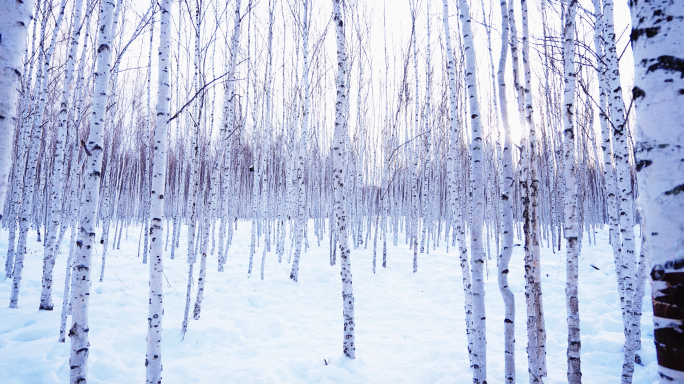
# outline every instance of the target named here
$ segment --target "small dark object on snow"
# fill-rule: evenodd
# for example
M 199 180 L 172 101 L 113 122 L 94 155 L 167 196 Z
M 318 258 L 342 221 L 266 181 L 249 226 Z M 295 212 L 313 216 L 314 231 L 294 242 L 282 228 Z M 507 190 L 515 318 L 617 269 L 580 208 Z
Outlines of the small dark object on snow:
M 515 246 L 521 246 L 521 244 L 517 243 L 515 244 L 513 245 Z
M 325 358 L 324 361 L 324 362 L 326 366 L 329 364 L 329 360 L 328 362 Z M 638 358 L 638 355 L 637 356 Z
M 597 270 L 601 270 L 600 269 L 592 264 L 590 264 L 590 266 Z
M 635 354 L 635 363 L 641 366 L 644 366 L 641 360 L 641 357 L 637 354 Z

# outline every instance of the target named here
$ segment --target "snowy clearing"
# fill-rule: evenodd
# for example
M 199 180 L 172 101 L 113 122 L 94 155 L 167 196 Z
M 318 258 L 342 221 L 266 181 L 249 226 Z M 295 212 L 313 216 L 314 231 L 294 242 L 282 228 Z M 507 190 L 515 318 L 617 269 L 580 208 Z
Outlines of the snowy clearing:
M 447 254 L 444 242 L 428 255 L 420 253 L 418 273 L 412 274 L 412 254 L 401 235 L 398 248 L 388 243 L 388 269 L 381 268 L 381 251 L 376 276 L 372 272 L 372 243 L 368 249 L 351 250 L 356 316 L 356 361 L 345 360 L 341 355 L 342 311 L 339 265 L 330 267 L 327 240 L 318 247 L 314 234 L 309 232 L 309 249 L 302 257 L 298 284 L 289 280 L 288 249 L 281 265 L 273 252 L 266 255 L 265 281 L 258 278 L 263 247 L 257 249 L 252 277 L 247 276 L 250 225 L 240 220 L 223 274 L 216 271 L 216 256 L 209 256 L 205 297 L 200 321 L 191 320 L 184 341 L 180 332 L 185 300 L 187 265 L 185 254 L 187 229 L 183 228 L 176 260 L 164 259 L 165 291 L 163 327 L 163 378 L 165 383 L 466 383 L 473 379 L 468 363 L 460 266 L 453 248 Z M 101 263 L 101 248 L 95 249 L 91 273 L 89 382 L 95 383 L 131 383 L 144 381 L 145 339 L 147 332 L 148 267 L 137 257 L 139 228 L 131 226 L 119 249 L 109 252 L 104 283 L 97 282 Z M 0 383 L 67 383 L 69 378 L 69 343 L 57 343 L 68 235 L 65 239 L 55 266 L 54 311 L 38 311 L 43 249 L 31 230 L 18 310 L 8 308 L 12 280 L 0 282 L 0 355 Z M 585 237 L 580 258 L 580 301 L 583 381 L 587 383 L 617 383 L 621 372 L 624 340 L 613 260 L 606 230 L 596 233 L 597 246 L 588 244 Z M 546 318 L 548 373 L 547 383 L 566 383 L 566 368 L 565 253 L 542 248 L 543 303 Z M 503 304 L 496 280 L 495 258 L 489 260 L 486 290 L 488 383 L 503 382 Z M 516 382 L 527 383 L 523 247 L 515 246 L 508 279 L 516 297 Z M 649 284 L 643 304 L 641 366 L 636 366 L 634 383 L 650 383 L 658 379 L 654 344 Z M 7 232 L 0 233 L 0 254 L 6 254 Z

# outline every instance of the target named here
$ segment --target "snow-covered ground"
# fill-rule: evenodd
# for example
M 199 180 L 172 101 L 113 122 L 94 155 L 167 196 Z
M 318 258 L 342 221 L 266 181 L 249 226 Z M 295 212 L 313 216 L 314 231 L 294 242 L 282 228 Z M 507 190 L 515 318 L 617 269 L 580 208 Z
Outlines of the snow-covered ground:
M 266 255 L 265 281 L 258 278 L 263 248 L 257 248 L 252 276 L 248 276 L 250 225 L 240 221 L 224 272 L 217 272 L 216 255 L 209 257 L 206 288 L 200 321 L 191 320 L 184 341 L 181 334 L 187 280 L 186 229 L 181 232 L 181 244 L 175 260 L 165 259 L 165 315 L 163 321 L 163 383 L 468 383 L 473 379 L 468 362 L 460 266 L 454 249 L 447 253 L 442 240 L 440 248 L 419 256 L 418 273 L 412 274 L 412 255 L 401 234 L 399 248 L 388 244 L 388 268 L 382 269 L 379 255 L 377 273 L 372 273 L 372 248 L 352 250 L 352 269 L 354 282 L 357 360 L 342 359 L 342 310 L 339 265 L 330 267 L 328 238 L 318 246 L 312 232 L 309 236 L 310 249 L 302 255 L 298 284 L 290 281 L 286 254 L 280 265 L 274 252 Z M 119 249 L 109 253 L 104 283 L 98 283 L 101 260 L 101 245 L 96 249 L 91 271 L 89 383 L 143 383 L 147 324 L 148 268 L 138 256 L 139 228 L 130 228 Z M 0 282 L 0 383 L 68 383 L 69 339 L 66 344 L 57 343 L 68 234 L 55 267 L 54 312 L 37 311 L 41 286 L 42 247 L 31 230 L 18 309 L 8 309 L 12 280 Z M 580 260 L 580 300 L 583 382 L 588 383 L 618 383 L 621 374 L 623 336 L 613 259 L 605 230 L 596 233 L 598 246 L 589 245 L 585 237 Z M 554 253 L 546 247 L 542 251 L 542 285 L 547 334 L 548 383 L 566 383 L 566 355 L 565 264 L 564 251 Z M 503 382 L 503 302 L 497 286 L 495 257 L 489 261 L 486 289 L 488 383 Z M 522 246 L 515 246 L 508 279 L 516 297 L 516 382 L 528 383 Z M 636 366 L 634 383 L 652 383 L 657 377 L 649 287 L 643 304 L 641 366 Z M 7 231 L 0 232 L 0 254 L 6 257 Z

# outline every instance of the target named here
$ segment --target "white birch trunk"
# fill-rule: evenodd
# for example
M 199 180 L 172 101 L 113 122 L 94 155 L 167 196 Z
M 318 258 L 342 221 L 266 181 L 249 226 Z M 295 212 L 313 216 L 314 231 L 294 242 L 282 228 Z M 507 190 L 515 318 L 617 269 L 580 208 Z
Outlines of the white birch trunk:
M 302 40 L 303 62 L 302 72 L 303 90 L 303 96 L 304 100 L 303 105 L 301 139 L 299 146 L 299 154 L 297 160 L 296 178 L 297 188 L 297 217 L 296 217 L 294 238 L 295 244 L 294 255 L 290 277 L 293 281 L 297 282 L 301 249 L 302 237 L 304 236 L 307 207 L 306 202 L 305 167 L 307 156 L 307 149 L 310 101 L 309 96 L 310 91 L 309 76 L 308 40 L 309 36 L 308 7 L 308 0 L 304 0 L 304 15 L 302 23 Z
M 7 1 L 0 3 L 0 12 L 3 16 L 0 22 L 0 207 L 4 206 L 7 190 L 8 178 L 12 163 L 12 152 L 14 131 L 17 121 L 17 108 L 18 90 L 21 78 L 22 53 L 26 48 L 26 39 L 31 18 L 34 2 L 33 0 Z M 23 75 L 30 76 L 30 72 Z
M 526 262 L 526 279 L 531 289 L 531 295 L 526 298 L 531 301 L 527 317 L 530 322 L 528 332 L 534 332 L 533 340 L 536 344 L 534 350 L 537 354 L 535 358 L 537 372 L 533 374 L 541 381 L 546 375 L 545 328 L 542 305 L 540 258 L 540 233 L 539 222 L 541 215 L 537 213 L 539 208 L 538 203 L 539 186 L 538 155 L 532 95 L 529 41 L 529 34 L 527 0 L 521 0 L 521 12 L 523 29 L 522 52 L 524 74 L 525 80 L 523 90 L 525 98 L 525 119 L 529 130 L 527 151 L 528 167 L 527 179 L 529 212 L 526 221 L 526 258 L 530 257 Z
M 485 297 L 483 273 L 484 263 L 483 233 L 484 201 L 483 143 L 480 111 L 477 88 L 476 71 L 476 55 L 471 26 L 471 19 L 467 0 L 459 0 L 459 13 L 464 41 L 465 58 L 466 66 L 465 76 L 470 110 L 471 136 L 471 163 L 472 215 L 471 238 L 471 261 L 473 285 L 472 290 L 473 316 L 473 383 L 482 384 L 486 383 L 486 329 L 484 301 Z
M 84 146 L 84 150 L 87 156 L 81 201 L 82 216 L 80 220 L 79 231 L 76 244 L 78 248 L 75 255 L 73 276 L 75 281 L 72 326 L 69 332 L 71 340 L 71 352 L 69 361 L 70 371 L 70 384 L 78 384 L 87 382 L 89 344 L 88 335 L 88 310 L 90 283 L 90 268 L 93 249 L 95 245 L 95 228 L 99 196 L 101 166 L 103 154 L 103 144 L 104 121 L 110 72 L 111 49 L 109 41 L 114 3 L 110 0 L 103 0 L 101 8 L 98 41 L 97 65 L 95 75 L 95 84 L 89 137 Z
M 348 218 L 346 212 L 346 200 L 344 183 L 346 170 L 343 165 L 345 153 L 345 120 L 347 116 L 348 108 L 346 85 L 347 63 L 345 41 L 344 25 L 340 9 L 340 0 L 333 0 L 333 21 L 336 31 L 336 40 L 338 67 L 336 81 L 337 97 L 335 107 L 335 126 L 333 142 L 333 170 L 332 174 L 335 197 L 335 217 L 339 240 L 341 267 L 344 327 L 343 338 L 343 352 L 349 359 L 355 359 L 355 333 L 354 310 L 354 300 L 352 288 L 352 277 L 350 259 L 350 249 L 348 243 Z
M 563 145 L 564 161 L 565 193 L 565 214 L 564 233 L 566 241 L 567 260 L 566 269 L 566 302 L 568 333 L 567 361 L 568 365 L 567 377 L 570 384 L 581 383 L 580 352 L 580 325 L 578 301 L 578 270 L 579 240 L 577 197 L 578 197 L 576 176 L 577 172 L 575 156 L 575 123 L 574 118 L 575 110 L 574 99 L 577 75 L 574 62 L 575 56 L 575 20 L 578 4 L 578 0 L 568 0 L 565 18 L 563 50 L 564 56 L 564 88 L 563 111 L 563 127 L 564 141 Z
M 46 234 L 45 249 L 43 264 L 42 288 L 40 305 L 39 310 L 53 310 L 52 295 L 52 273 L 56 255 L 57 241 L 62 210 L 63 172 L 65 160 L 65 144 L 67 133 L 68 103 L 70 99 L 75 58 L 78 48 L 81 29 L 81 16 L 82 0 L 76 0 L 74 6 L 72 38 L 70 42 L 65 73 L 65 77 L 60 106 L 58 128 L 55 145 L 54 164 L 52 182 L 52 189 L 50 198 L 49 227 Z
M 508 285 L 508 265 L 513 251 L 513 208 L 512 204 L 514 183 L 514 173 L 511 149 L 512 143 L 507 104 L 505 77 L 505 70 L 507 58 L 509 33 L 509 21 L 506 0 L 500 0 L 500 5 L 502 17 L 502 42 L 500 58 L 497 76 L 499 104 L 504 135 L 504 142 L 502 164 L 502 172 L 503 180 L 501 194 L 501 201 L 503 232 L 503 243 L 498 259 L 498 283 L 504 302 L 505 309 L 504 318 L 504 337 L 505 341 L 504 348 L 505 359 L 504 380 L 505 384 L 515 384 L 515 336 L 514 332 L 515 310 L 515 299 L 513 293 Z
M 63 19 L 66 0 L 61 1 L 60 12 L 54 27 L 50 44 L 42 59 L 42 75 L 38 87 L 40 96 L 35 113 L 33 130 L 28 150 L 28 160 L 26 169 L 20 218 L 20 228 L 17 251 L 13 273 L 13 282 L 10 300 L 10 308 L 17 308 L 23 268 L 23 261 L 27 250 L 26 239 L 32 219 L 36 219 L 34 215 L 34 208 L 33 200 L 35 195 L 37 164 L 42 136 L 44 111 L 47 97 L 47 87 L 50 80 L 48 74 L 59 28 Z
M 158 89 L 156 121 L 154 136 L 150 208 L 150 231 L 149 296 L 147 347 L 145 363 L 146 369 L 146 384 L 161 384 L 162 360 L 161 342 L 162 338 L 163 296 L 163 267 L 164 203 L 167 163 L 167 135 L 170 100 L 169 68 L 171 20 L 171 0 L 163 0 L 160 6 L 161 17 L 160 26 Z
M 456 233 L 459 240 L 459 253 L 460 263 L 463 279 L 463 285 L 465 300 L 466 331 L 468 342 L 469 362 L 473 365 L 472 316 L 472 283 L 470 270 L 467 261 L 467 248 L 462 230 L 463 226 L 462 219 L 458 213 L 459 209 L 459 191 L 457 169 L 459 162 L 457 150 L 459 140 L 458 119 L 458 96 L 456 84 L 455 62 L 451 43 L 448 16 L 448 0 L 443 0 L 443 18 L 447 56 L 447 69 L 449 77 L 449 110 L 450 138 L 447 162 L 447 176 L 448 196 Z M 396 244 L 397 227 L 394 231 Z
M 684 87 L 684 51 L 681 45 L 681 37 L 684 33 L 684 3 L 676 1 L 668 2 L 631 1 L 630 5 L 632 16 L 632 44 L 634 56 L 634 87 L 632 91 L 636 105 L 636 161 L 638 174 L 639 204 L 643 213 L 643 231 L 647 245 L 646 256 L 651 266 L 654 330 L 659 373 L 662 383 L 684 383 L 684 342 L 681 335 L 684 331 L 684 304 L 682 300 L 684 257 L 684 216 L 681 211 L 684 204 L 684 169 L 681 165 L 684 143 L 684 125 L 680 115 L 684 105 L 682 94 Z M 623 365 L 623 380 L 626 372 Z

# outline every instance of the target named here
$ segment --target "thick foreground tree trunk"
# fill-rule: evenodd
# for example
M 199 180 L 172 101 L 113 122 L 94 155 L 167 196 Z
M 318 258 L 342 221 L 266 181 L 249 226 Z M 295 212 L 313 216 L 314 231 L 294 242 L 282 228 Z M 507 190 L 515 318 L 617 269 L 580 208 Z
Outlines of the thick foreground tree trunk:
M 632 47 L 634 55 L 634 87 L 632 91 L 636 105 L 636 168 L 638 172 L 639 202 L 643 215 L 645 239 L 647 243 L 646 254 L 651 266 L 654 332 L 659 371 L 663 383 L 684 383 L 684 285 L 684 180 L 684 168 L 681 161 L 684 157 L 684 121 L 680 115 L 684 107 L 684 48 L 680 40 L 684 32 L 684 1 L 660 1 L 630 0 L 632 19 Z

